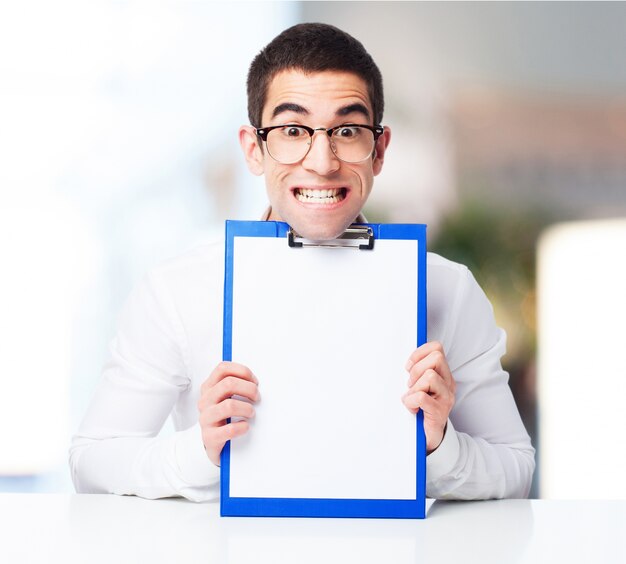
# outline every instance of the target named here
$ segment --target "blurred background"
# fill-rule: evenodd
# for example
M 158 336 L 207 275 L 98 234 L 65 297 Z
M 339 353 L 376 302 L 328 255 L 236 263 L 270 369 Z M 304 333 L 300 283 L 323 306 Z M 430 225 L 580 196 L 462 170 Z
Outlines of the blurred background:
M 245 79 L 251 58 L 282 29 L 304 20 L 335 24 L 361 40 L 380 66 L 385 82 L 386 108 L 384 122 L 394 132 L 384 171 L 377 180 L 365 214 L 372 221 L 428 223 L 430 249 L 469 266 L 493 303 L 497 321 L 508 332 L 508 353 L 503 359 L 518 406 L 539 454 L 533 497 L 626 497 L 620 477 L 626 470 L 622 432 L 626 425 L 620 402 L 626 394 L 623 357 L 626 266 L 626 3 L 168 2 L 0 3 L 0 366 L 0 491 L 71 492 L 66 450 L 98 380 L 119 311 L 130 290 L 151 266 L 220 234 L 225 218 L 259 219 L 266 203 L 263 181 L 247 173 L 237 142 L 237 128 L 247 122 Z

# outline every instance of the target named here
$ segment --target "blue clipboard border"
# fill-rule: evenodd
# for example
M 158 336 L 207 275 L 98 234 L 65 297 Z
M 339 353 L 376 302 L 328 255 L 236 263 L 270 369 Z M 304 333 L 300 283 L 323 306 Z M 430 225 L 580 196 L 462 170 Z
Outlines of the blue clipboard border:
M 426 443 L 423 425 L 423 414 L 420 410 L 416 417 L 417 432 L 416 499 L 406 500 L 360 499 L 271 498 L 230 497 L 230 440 L 226 444 L 221 454 L 221 489 L 220 510 L 221 516 L 264 517 L 324 517 L 347 518 L 425 518 L 426 462 Z M 238 236 L 245 237 L 282 237 L 286 239 L 289 227 L 286 223 L 270 221 L 241 221 L 227 220 L 225 228 L 226 233 L 223 341 L 223 360 L 232 361 L 232 330 L 234 238 Z M 373 230 L 375 239 L 418 240 L 418 299 L 417 326 L 418 346 L 426 342 L 427 337 L 426 258 L 426 226 L 419 224 L 367 224 Z

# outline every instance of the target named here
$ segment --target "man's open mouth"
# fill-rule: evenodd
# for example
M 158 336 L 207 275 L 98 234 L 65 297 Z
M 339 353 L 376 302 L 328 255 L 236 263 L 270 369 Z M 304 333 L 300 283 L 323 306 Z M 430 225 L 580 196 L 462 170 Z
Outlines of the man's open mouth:
M 342 201 L 346 196 L 347 188 L 321 189 L 316 189 L 296 188 L 294 191 L 295 196 L 299 201 L 304 203 L 327 204 L 333 204 Z

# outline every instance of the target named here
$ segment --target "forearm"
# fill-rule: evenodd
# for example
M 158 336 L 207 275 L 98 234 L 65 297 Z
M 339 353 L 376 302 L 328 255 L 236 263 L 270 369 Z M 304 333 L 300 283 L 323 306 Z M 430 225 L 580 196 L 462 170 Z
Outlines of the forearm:
M 168 286 L 160 271 L 146 277 L 130 296 L 120 316 L 117 334 L 111 343 L 110 356 L 104 368 L 102 376 L 79 429 L 72 440 L 69 462 L 73 481 L 77 491 L 87 493 L 111 493 L 155 498 L 181 496 L 197 501 L 216 498 L 219 487 L 219 469 L 211 463 L 204 450 L 199 424 L 192 425 L 193 418 L 187 411 L 194 400 L 185 399 L 191 387 L 189 353 L 185 330 Z M 185 406 L 179 420 L 192 427 L 164 436 L 157 436 L 179 400 Z
M 534 451 L 508 384 L 508 375 L 502 368 L 500 360 L 506 351 L 506 334 L 496 326 L 490 304 L 469 273 L 457 296 L 453 327 L 444 340 L 449 365 L 457 385 L 455 405 L 449 415 L 447 431 L 441 444 L 427 459 L 427 495 L 437 498 L 452 499 L 523 498 L 528 496 L 535 464 Z
M 445 437 L 438 449 L 427 457 L 427 496 L 440 499 L 483 499 L 506 498 L 526 498 L 529 493 L 535 464 L 534 451 L 529 441 L 522 436 L 515 442 L 504 444 L 491 444 L 484 439 L 457 432 L 449 421 Z
M 80 493 L 111 493 L 123 495 L 136 495 L 150 499 L 179 496 L 195 501 L 204 501 L 217 498 L 219 491 L 219 469 L 210 462 L 203 448 L 198 424 L 190 428 L 166 437 L 143 438 L 139 437 L 123 437 L 95 438 L 94 434 L 80 431 L 74 438 L 70 454 L 70 468 L 76 491 Z

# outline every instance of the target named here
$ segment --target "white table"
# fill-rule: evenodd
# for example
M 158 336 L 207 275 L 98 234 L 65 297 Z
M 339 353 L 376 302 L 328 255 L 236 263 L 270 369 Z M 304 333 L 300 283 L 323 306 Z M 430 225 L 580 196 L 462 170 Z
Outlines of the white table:
M 573 501 L 513 500 L 478 502 L 430 502 L 426 520 L 384 520 L 219 518 L 219 503 L 196 504 L 180 499 L 153 500 L 108 495 L 31 494 L 0 494 L 0 563 L 34 562 L 121 563 L 128 562 L 209 563 L 214 562 L 255 564 L 262 563 L 389 563 L 398 564 L 423 562 L 478 563 L 626 563 L 626 501 Z

